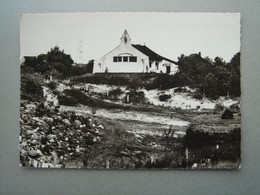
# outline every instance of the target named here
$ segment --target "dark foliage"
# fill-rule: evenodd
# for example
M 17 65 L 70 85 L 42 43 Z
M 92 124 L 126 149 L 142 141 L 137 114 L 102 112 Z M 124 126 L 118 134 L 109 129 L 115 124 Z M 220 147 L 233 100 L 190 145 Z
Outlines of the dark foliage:
M 221 119 L 233 119 L 233 113 L 228 109 L 226 109 L 223 114 L 222 113 Z
M 200 94 L 205 94 L 208 98 L 216 99 L 220 96 L 225 96 L 229 94 L 236 97 L 240 95 L 240 53 L 236 53 L 229 63 L 226 63 L 221 57 L 216 57 L 213 61 L 208 58 L 203 58 L 198 54 L 193 54 L 189 56 L 185 56 L 183 55 L 180 57 L 178 62 L 179 72 L 172 76 L 176 79 L 173 79 L 177 85 L 182 86 L 180 85 L 188 86 L 199 89 Z M 177 82 L 181 80 L 181 83 Z
M 35 101 L 39 102 L 39 101 L 43 100 L 43 91 L 42 87 L 43 83 L 43 78 L 40 74 L 34 73 L 26 73 L 25 70 L 22 70 L 21 79 L 21 89 L 20 87 L 21 95 L 21 99 L 26 99 L 31 101 Z
M 195 155 L 197 159 L 209 158 L 215 161 L 215 162 L 221 160 L 227 160 L 236 161 L 241 158 L 240 157 L 240 152 L 241 130 L 240 128 L 236 128 L 231 131 L 227 133 L 215 133 L 201 132 L 197 130 L 193 130 L 191 126 L 187 131 L 185 136 L 184 139 L 184 146 L 188 148 Z M 217 144 L 220 148 L 216 149 L 215 145 L 216 147 Z
M 138 78 L 139 79 L 134 79 L 130 80 L 129 84 L 128 85 L 127 89 L 131 89 L 136 90 L 140 88 L 144 87 L 145 84 L 143 83 L 145 82 L 144 79 Z
M 96 108 L 117 109 L 115 108 L 125 109 L 129 109 L 129 107 L 127 106 L 121 105 L 105 102 L 102 101 L 91 97 L 85 94 L 79 90 L 77 89 L 68 89 L 64 90 L 63 94 L 58 94 L 58 100 L 61 105 L 74 106 L 78 104 L 80 104 Z
M 58 85 L 58 83 L 52 81 L 48 83 L 48 86 L 52 91 L 56 89 Z
M 44 76 L 52 75 L 57 78 L 62 78 L 69 77 L 71 74 L 72 64 L 74 63 L 70 55 L 66 54 L 62 51 L 59 49 L 60 48 L 56 46 L 50 50 L 47 54 L 41 54 L 36 57 L 25 57 L 25 60 L 21 66 L 23 68 L 29 68 L 32 70 L 31 71 L 39 73 Z
M 171 98 L 171 95 L 163 94 L 164 95 L 160 95 L 159 98 L 160 101 L 165 101 Z
M 83 74 L 93 73 L 93 70 L 94 60 L 90 60 L 87 64 L 77 64 L 71 68 L 71 75 L 76 76 L 85 75 Z
M 202 100 L 203 99 L 203 95 L 201 91 L 198 89 L 193 93 L 192 92 L 192 97 L 198 100 Z
M 176 78 L 171 75 L 169 75 L 161 73 L 162 74 L 159 74 L 155 75 L 153 81 L 149 83 L 147 83 L 145 87 L 147 90 L 156 89 L 161 89 L 163 90 L 171 88 L 178 86 L 176 80 Z
M 108 94 L 111 99 L 115 100 L 119 99 L 117 98 L 124 92 L 119 88 L 115 88 L 117 89 L 114 89 L 108 92 L 110 93 Z
M 216 99 L 220 96 L 230 95 L 235 97 L 240 96 L 240 53 L 236 53 L 229 63 L 226 63 L 222 58 L 218 57 L 215 58 L 213 62 L 210 58 L 203 58 L 198 54 L 194 54 L 187 56 L 182 55 L 177 62 L 179 70 L 175 75 L 159 74 L 155 75 L 153 81 L 145 83 L 145 88 L 149 90 L 152 89 L 162 89 L 162 90 L 171 88 L 178 87 L 175 92 L 184 92 L 181 87 L 188 86 L 197 90 L 195 94 L 193 94 L 194 98 L 198 99 L 202 99 L 204 95 L 209 98 Z
M 141 104 L 145 102 L 145 96 L 143 91 L 140 91 L 132 90 L 125 95 L 127 96 L 128 94 L 129 98 L 129 102 L 136 104 Z
M 175 89 L 174 92 L 177 93 L 186 93 L 187 91 L 187 89 L 185 88 L 179 87 Z
M 77 104 L 89 105 L 90 106 L 94 105 L 94 100 L 92 99 L 88 96 L 84 94 L 84 93 L 77 89 L 68 89 L 64 90 L 64 95 L 59 95 L 58 98 L 59 103 L 63 105 L 73 106 Z
M 117 75 L 93 74 L 94 75 L 89 75 L 79 76 L 72 79 L 72 82 L 90 83 L 96 84 L 100 84 L 117 85 L 128 85 L 130 83 L 130 79 L 125 76 L 121 75 Z

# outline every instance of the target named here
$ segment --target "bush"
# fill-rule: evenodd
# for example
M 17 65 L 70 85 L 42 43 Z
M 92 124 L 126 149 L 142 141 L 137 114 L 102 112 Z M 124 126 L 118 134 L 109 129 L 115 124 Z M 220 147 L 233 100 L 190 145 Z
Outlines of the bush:
M 58 85 L 56 82 L 52 81 L 48 83 L 48 86 L 52 91 L 56 89 Z
M 163 94 L 165 95 L 160 95 L 159 98 L 160 101 L 165 101 L 171 98 L 171 95 Z
M 203 96 L 200 92 L 196 91 L 196 92 L 192 94 L 192 97 L 198 100 L 202 100 L 203 98 Z
M 43 100 L 43 93 L 42 82 L 41 82 L 43 78 L 38 74 L 22 74 L 21 79 L 21 89 L 20 87 L 21 93 L 21 99 L 27 99 L 31 101 L 34 101 L 39 102 Z
M 71 97 L 62 95 L 58 95 L 58 100 L 60 105 L 70 106 L 74 106 L 79 103 L 76 98 Z
M 236 162 L 237 160 L 241 159 L 241 128 L 235 128 L 231 131 L 227 133 L 214 133 L 202 132 L 198 130 L 194 130 L 191 126 L 187 131 L 184 140 L 184 146 L 189 148 L 191 152 L 190 156 L 192 156 L 190 161 L 198 162 L 202 159 L 209 158 L 214 162 L 221 160 L 228 160 Z M 218 149 L 216 149 L 216 144 L 220 145 Z
M 92 99 L 88 96 L 84 94 L 84 93 L 77 89 L 66 89 L 65 91 L 64 89 L 64 94 L 68 96 L 72 102 L 73 104 L 73 102 L 78 103 L 85 105 L 89 105 L 90 106 L 94 105 L 94 100 Z
M 216 103 L 215 110 L 218 111 L 223 111 L 224 110 L 224 106 L 222 104 L 218 103 L 217 105 Z
M 95 105 L 94 104 L 94 100 L 93 100 L 88 96 L 84 94 L 84 93 L 77 89 L 68 89 L 64 90 L 63 94 L 58 94 L 58 100 L 61 105 L 74 106 L 77 104 L 81 104 L 91 106 Z
M 140 79 L 134 79 L 132 80 L 131 80 L 127 88 L 130 89 L 136 90 L 143 87 L 144 85 L 143 81 Z
M 111 89 L 113 90 L 109 91 L 109 97 L 115 100 L 119 99 L 118 98 L 118 96 L 119 96 L 124 92 L 120 89 L 122 88 L 117 88 L 115 89 Z
M 179 87 L 175 89 L 174 92 L 175 93 L 186 93 L 187 91 L 187 89 L 185 88 Z
M 162 74 L 164 73 L 155 75 L 153 81 L 145 85 L 145 87 L 147 90 L 158 89 L 164 90 L 166 89 L 173 88 L 177 86 L 175 81 L 175 77 L 174 75 Z
M 226 109 L 223 114 L 222 113 L 221 119 L 233 119 L 233 113 L 228 109 Z
M 88 75 L 80 76 L 73 78 L 72 82 L 77 82 L 88 83 L 99 84 L 116 85 L 129 85 L 131 79 L 126 76 L 122 75 L 104 74 L 91 74 L 93 75 Z

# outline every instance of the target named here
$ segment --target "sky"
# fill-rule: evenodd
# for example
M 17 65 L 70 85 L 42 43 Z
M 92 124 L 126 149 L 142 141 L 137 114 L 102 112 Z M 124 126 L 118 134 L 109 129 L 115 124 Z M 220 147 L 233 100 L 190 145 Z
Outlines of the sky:
M 36 56 L 42 53 L 46 53 L 55 46 L 59 46 L 65 53 L 70 54 L 73 60 L 77 63 L 86 63 L 92 59 L 98 59 L 112 50 L 120 44 L 120 38 L 126 28 L 131 38 L 132 44 L 144 44 L 151 49 L 160 55 L 176 61 L 181 54 L 188 55 L 195 53 L 201 52 L 202 57 L 209 56 L 212 60 L 217 56 L 221 57 L 228 62 L 236 53 L 240 51 L 240 14 L 236 13 L 183 13 L 161 12 L 139 12 L 96 13 L 74 13 L 28 14 L 24 14 L 20 16 L 20 44 L 21 58 L 24 56 Z

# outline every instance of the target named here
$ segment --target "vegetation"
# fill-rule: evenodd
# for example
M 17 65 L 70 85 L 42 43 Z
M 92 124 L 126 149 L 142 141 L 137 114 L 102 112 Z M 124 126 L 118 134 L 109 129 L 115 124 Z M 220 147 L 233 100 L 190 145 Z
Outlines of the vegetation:
M 84 93 L 77 89 L 67 89 L 62 92 L 65 94 L 58 95 L 58 98 L 59 102 L 61 105 L 74 106 L 77 104 L 90 105 L 94 105 L 94 100 L 92 99 L 88 96 L 84 94 Z
M 42 89 L 43 81 L 43 76 L 37 73 L 26 72 L 25 70 L 21 70 L 22 74 L 21 75 L 21 90 L 20 88 L 21 94 L 21 99 L 26 99 L 30 101 L 39 101 L 43 100 L 43 87 Z
M 135 104 L 143 104 L 145 101 L 145 95 L 143 91 L 130 90 L 130 91 L 125 95 L 129 97 L 129 102 Z
M 190 92 L 194 98 L 201 99 L 205 96 L 214 99 L 222 95 L 240 96 L 240 53 L 236 54 L 228 64 L 218 57 L 213 61 L 208 58 L 203 58 L 199 55 L 181 56 L 178 61 L 179 71 L 174 75 L 149 73 L 139 74 L 108 74 L 109 70 L 104 74 L 89 74 L 93 68 L 93 61 L 82 65 L 75 65 L 70 56 L 61 51 L 58 47 L 54 47 L 46 54 L 42 54 L 36 57 L 26 58 L 21 67 L 21 98 L 29 100 L 21 104 L 21 134 L 22 140 L 21 149 L 21 165 L 26 166 L 43 167 L 49 166 L 45 161 L 57 167 L 65 167 L 73 161 L 77 161 L 81 163 L 72 167 L 107 167 L 102 165 L 109 156 L 110 167 L 139 168 L 168 168 L 187 167 L 185 156 L 185 149 L 188 148 L 191 153 L 189 163 L 196 163 L 208 158 L 216 162 L 220 160 L 237 161 L 240 157 L 240 128 L 233 129 L 233 131 L 226 133 L 207 133 L 197 130 L 192 126 L 188 128 L 186 135 L 178 136 L 178 130 L 184 131 L 183 127 L 174 129 L 171 126 L 163 132 L 163 136 L 150 134 L 155 128 L 156 132 L 158 127 L 152 123 L 142 121 L 144 117 L 140 117 L 140 121 L 130 119 L 125 122 L 99 116 L 94 118 L 96 112 L 100 114 L 99 108 L 112 109 L 111 113 L 115 111 L 120 112 L 127 109 L 139 113 L 150 111 L 158 116 L 166 117 L 173 114 L 172 110 L 147 104 L 144 92 L 137 89 L 143 88 L 150 89 L 167 89 L 176 87 L 175 92 L 183 93 Z M 114 85 L 127 85 L 125 93 L 119 87 L 109 91 L 108 94 L 104 93 L 87 92 L 86 88 L 74 89 L 71 85 L 75 84 L 80 87 L 79 82 Z M 77 106 L 77 104 L 87 105 L 92 111 L 92 116 L 82 116 L 70 111 L 61 111 L 66 108 L 58 105 Z M 196 124 L 202 124 L 202 119 L 196 118 L 199 114 L 195 112 L 188 113 L 176 111 L 177 118 L 184 113 L 186 118 L 196 120 Z M 108 95 L 110 99 L 116 100 L 124 94 L 127 104 L 115 103 L 101 100 Z M 233 105 L 230 112 L 226 113 L 224 118 L 232 118 L 234 110 L 239 110 L 239 105 Z M 160 101 L 166 101 L 173 95 L 158 93 Z M 220 125 L 227 126 L 229 132 L 230 120 L 220 120 L 222 121 L 214 124 L 216 126 Z M 197 127 L 211 129 L 209 123 L 218 115 L 212 114 L 212 118 L 207 118 L 208 122 L 204 127 L 197 125 Z M 44 82 L 44 78 L 51 76 L 55 77 L 53 81 Z M 224 111 L 223 104 L 216 105 L 216 110 Z M 147 133 L 134 136 L 139 130 L 147 130 Z M 51 105 L 47 102 L 56 100 L 56 95 L 59 103 Z M 71 78 L 68 83 L 59 84 L 63 79 Z M 92 144 L 102 141 L 93 151 Z M 43 86 L 47 87 L 45 98 L 43 92 Z M 60 159 L 57 164 L 55 155 Z M 97 121 L 104 123 L 104 128 Z M 79 109 L 70 106 L 69 109 Z M 90 166 L 91 158 L 94 164 Z M 101 139 L 103 132 L 106 136 Z M 37 156 L 33 153 L 38 151 Z M 191 90 L 187 86 L 196 90 Z M 100 98 L 99 94 L 104 95 Z
M 171 95 L 163 94 L 164 95 L 160 95 L 159 98 L 160 101 L 165 101 L 171 98 Z
M 241 134 L 241 130 L 240 128 L 236 128 L 231 131 L 228 133 L 214 133 L 202 132 L 193 128 L 194 127 L 190 127 L 189 129 L 188 127 L 186 134 L 184 138 L 184 146 L 190 149 L 193 154 L 195 154 L 196 158 L 196 159 L 192 159 L 190 160 L 197 161 L 199 160 L 198 159 L 207 159 L 207 158 L 211 159 L 216 162 L 221 160 L 225 160 L 236 161 L 240 159 L 240 150 Z
M 146 85 L 146 89 L 155 89 L 157 88 L 162 90 L 171 88 L 178 87 L 188 86 L 197 90 L 196 94 L 194 94 L 195 99 L 200 99 L 203 95 L 212 99 L 216 99 L 220 96 L 230 95 L 235 97 L 240 96 L 240 53 L 236 53 L 229 63 L 226 63 L 221 57 L 216 57 L 213 62 L 209 57 L 203 58 L 198 54 L 193 54 L 189 56 L 185 56 L 183 55 L 179 58 L 177 63 L 179 70 L 175 75 L 169 75 L 161 74 L 155 77 L 152 83 Z
M 123 90 L 122 92 L 121 88 L 117 88 L 115 89 L 114 89 L 110 91 L 109 92 L 108 94 L 110 98 L 114 100 L 118 100 L 118 97 L 123 94 Z
M 94 72 L 93 71 L 94 60 L 90 60 L 87 64 L 77 64 L 74 66 L 72 66 L 71 71 L 71 75 L 74 76 L 78 76 L 90 73 Z
M 25 58 L 25 60 L 21 66 L 22 68 L 25 67 L 31 71 L 38 73 L 46 77 L 50 75 L 51 75 L 57 78 L 65 78 L 71 76 L 71 72 L 73 63 L 74 63 L 70 55 L 64 53 L 64 50 L 60 51 L 59 47 L 56 46 L 50 50 L 47 54 L 41 54 L 36 57 Z
M 146 88 L 148 90 L 155 89 L 159 89 L 163 90 L 178 87 L 177 91 L 182 92 L 182 87 L 187 86 L 196 90 L 192 97 L 198 99 L 202 99 L 204 96 L 212 99 L 216 99 L 220 96 L 227 96 L 237 97 L 241 95 L 240 86 L 240 53 L 238 52 L 228 63 L 218 56 L 213 60 L 207 57 L 203 58 L 198 54 L 194 54 L 187 56 L 181 55 L 178 59 L 177 63 L 179 70 L 175 75 L 162 74 L 152 74 L 148 73 L 144 74 L 140 74 L 138 78 L 124 74 L 120 75 L 114 74 L 99 74 L 83 76 L 74 78 L 74 82 L 79 82 L 99 84 L 118 85 L 128 85 L 129 90 L 130 89 Z

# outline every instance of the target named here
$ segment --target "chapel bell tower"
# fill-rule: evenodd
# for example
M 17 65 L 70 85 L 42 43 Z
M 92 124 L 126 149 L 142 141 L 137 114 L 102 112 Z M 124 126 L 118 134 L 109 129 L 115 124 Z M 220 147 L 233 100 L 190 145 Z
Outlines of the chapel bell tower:
M 121 37 L 121 44 L 128 45 L 126 44 L 131 44 L 131 39 L 126 29 Z

